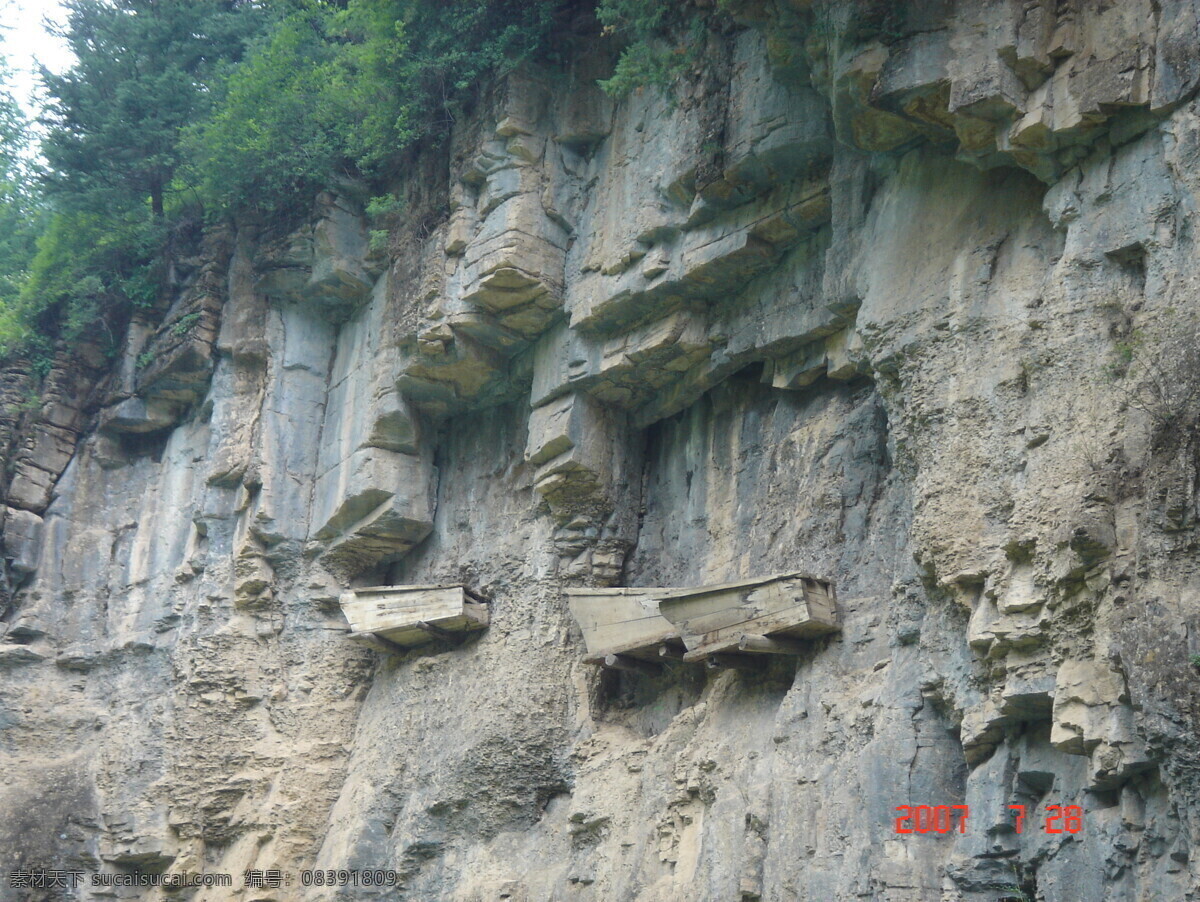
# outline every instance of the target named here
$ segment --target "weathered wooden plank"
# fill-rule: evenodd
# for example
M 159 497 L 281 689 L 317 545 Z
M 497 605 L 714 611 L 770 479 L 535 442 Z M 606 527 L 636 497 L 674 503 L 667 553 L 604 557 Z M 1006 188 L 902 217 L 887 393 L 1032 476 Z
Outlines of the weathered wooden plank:
M 444 641 L 456 641 L 461 639 L 461 634 L 452 632 L 439 626 L 434 623 L 421 620 L 416 625 L 418 629 L 428 634 L 433 638 L 440 639 Z
M 617 588 L 567 590 L 570 607 L 584 635 L 590 658 L 598 662 L 607 655 L 627 655 L 651 661 L 669 657 L 680 640 L 686 646 L 685 661 L 701 660 L 708 655 L 729 650 L 758 653 L 799 653 L 795 639 L 821 635 L 838 630 L 833 587 L 826 581 L 801 573 L 791 573 L 738 582 L 688 589 Z M 743 636 L 757 637 L 761 642 L 749 640 L 746 648 L 739 648 Z
M 762 636 L 747 634 L 741 634 L 737 646 L 738 650 L 742 652 L 767 654 L 800 655 L 805 649 L 805 645 L 797 640 L 782 638 L 770 638 Z
M 462 616 L 460 605 L 458 608 L 442 607 L 431 609 L 413 609 L 399 614 L 395 612 L 387 612 L 373 613 L 359 617 L 359 621 L 355 626 L 359 627 L 359 631 L 383 632 L 400 628 L 413 627 L 420 621 L 432 622 L 436 625 L 449 624 L 451 628 L 461 626 L 457 622 Z
M 448 587 L 440 591 L 424 590 L 412 593 L 395 593 L 388 595 L 377 593 L 360 598 L 353 592 L 345 593 L 344 596 L 349 604 L 363 610 L 402 610 L 410 608 L 462 603 L 466 597 L 460 587 Z
M 356 591 L 344 593 L 341 599 L 341 606 L 354 630 L 372 632 L 395 627 L 414 624 L 419 620 L 436 620 L 460 616 L 466 600 L 461 585 L 431 590 L 396 587 L 391 594 L 374 592 L 360 599 Z
M 409 646 L 421 645 L 436 639 L 458 640 L 464 638 L 467 633 L 482 629 L 488 625 L 470 617 L 445 618 L 438 621 L 420 621 L 416 624 L 377 631 L 376 634 L 398 644 Z
M 598 597 L 636 595 L 651 593 L 677 591 L 673 589 L 663 589 L 651 587 L 568 587 L 563 590 L 568 597 Z
M 795 638 L 807 638 L 836 631 L 838 626 L 832 586 L 826 582 L 801 574 L 787 574 L 767 580 L 756 580 L 750 584 L 677 591 L 660 596 L 660 608 L 665 618 L 675 623 L 688 650 L 684 661 L 701 660 L 707 655 L 738 648 L 744 635 L 766 638 L 782 635 Z M 784 645 L 776 645 L 775 650 L 780 651 Z
M 397 629 L 379 632 L 374 634 L 398 646 L 410 648 L 426 644 L 434 640 L 427 632 L 414 627 L 410 629 Z
M 812 638 L 838 631 L 838 626 L 809 618 L 806 607 L 800 606 L 794 609 L 751 619 L 702 634 L 684 633 L 683 638 L 690 652 L 702 652 L 706 649 L 711 651 L 730 648 L 738 644 L 742 635 L 781 636 L 800 638 Z
M 487 606 L 469 601 L 462 586 L 436 587 L 373 587 L 360 599 L 358 591 L 343 593 L 341 607 L 356 634 L 373 634 L 395 645 L 409 647 L 426 643 L 434 639 L 487 627 L 489 618 Z
M 658 590 L 663 596 L 705 594 L 712 592 L 723 592 L 728 590 L 745 589 L 751 589 L 755 587 L 787 580 L 797 579 L 810 581 L 823 586 L 829 586 L 828 581 L 803 572 L 796 571 L 776 574 L 747 580 L 697 587 Z
M 351 594 L 360 597 L 376 594 L 394 595 L 399 593 L 410 594 L 418 594 L 429 591 L 442 592 L 451 589 L 460 589 L 464 587 L 458 584 L 450 585 L 424 585 L 379 586 L 363 587 L 354 589 Z
M 656 602 L 651 599 L 651 590 L 629 590 L 620 594 L 573 590 L 568 590 L 568 602 L 570 610 L 582 629 L 595 629 L 622 623 L 634 622 L 659 615 Z
M 710 632 L 720 634 L 743 632 L 764 635 L 787 630 L 790 635 L 804 636 L 819 635 L 837 630 L 837 623 L 814 617 L 808 606 L 801 604 L 788 609 L 748 618 L 740 623 L 734 623 Z
M 805 597 L 815 617 L 823 617 L 830 620 L 836 620 L 837 612 L 836 598 L 831 584 L 804 579 Z
M 762 661 L 749 655 L 737 654 L 713 654 L 702 658 L 703 662 L 709 670 L 733 669 L 743 671 L 760 671 L 763 667 Z
M 681 622 L 675 621 L 680 633 L 684 635 L 702 635 L 709 632 L 751 621 L 767 613 L 758 607 L 742 604 L 706 614 L 702 616 L 688 619 Z
M 665 596 L 659 596 L 660 609 L 665 617 L 673 622 L 687 621 L 701 621 L 710 617 L 722 617 L 729 609 L 746 608 L 762 609 L 772 600 L 769 594 L 745 589 L 738 589 L 715 591 L 704 589 L 683 593 L 675 593 Z
M 735 585 L 731 587 L 706 587 L 690 590 L 679 590 L 659 595 L 660 609 L 666 618 L 676 623 L 685 620 L 702 627 L 705 618 L 725 616 L 723 612 L 740 607 L 754 608 L 763 613 L 781 610 L 809 601 L 803 577 L 783 576 L 771 581 L 757 581 L 751 585 Z
M 402 612 L 409 609 L 420 608 L 428 608 L 446 604 L 452 605 L 462 603 L 466 596 L 457 590 L 450 590 L 445 593 L 426 593 L 412 598 L 404 597 L 391 597 L 378 595 L 351 602 L 357 607 L 367 611 L 395 611 Z
M 649 662 L 626 655 L 610 654 L 604 656 L 600 662 L 605 668 L 651 676 L 656 676 L 660 674 L 662 669 L 661 665 Z
M 581 628 L 589 655 L 639 653 L 645 656 L 656 655 L 658 644 L 677 636 L 676 628 L 659 613 L 657 602 L 650 595 L 654 589 L 573 589 L 567 591 L 568 603 L 572 614 Z
M 748 632 L 770 633 L 772 635 L 781 635 L 799 638 L 813 638 L 828 635 L 840 631 L 840 624 L 835 617 L 824 618 L 810 617 L 809 619 L 791 626 L 773 625 L 768 621 L 761 624 L 757 621 L 752 621 L 745 626 Z
M 627 625 L 633 624 L 632 629 L 639 629 L 638 624 L 644 626 L 643 621 L 660 619 L 661 615 L 653 602 L 641 603 L 636 600 L 623 600 L 613 605 L 609 599 L 602 599 L 592 605 L 580 600 L 576 601 L 571 609 L 578 612 L 577 622 L 582 630 L 625 630 Z
M 487 604 L 476 602 L 465 602 L 463 606 L 463 616 L 472 621 L 480 628 L 488 626 L 490 622 L 490 608 Z

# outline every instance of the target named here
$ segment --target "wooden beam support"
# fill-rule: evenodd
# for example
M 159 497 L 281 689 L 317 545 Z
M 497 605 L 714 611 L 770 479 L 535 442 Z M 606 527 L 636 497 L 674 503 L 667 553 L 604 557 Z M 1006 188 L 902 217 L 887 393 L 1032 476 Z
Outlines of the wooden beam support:
M 746 672 L 757 672 L 762 670 L 763 662 L 750 656 L 739 654 L 713 654 L 704 659 L 704 663 L 707 669 L 711 671 L 730 669 Z
M 651 676 L 658 676 L 661 671 L 661 665 L 644 661 L 624 655 L 614 654 L 607 654 L 601 662 L 605 668 Z
M 434 625 L 425 621 L 418 621 L 416 625 L 419 629 L 436 638 L 455 644 L 461 644 L 464 638 L 464 634 L 451 632 Z
M 486 628 L 489 621 L 489 610 L 485 604 L 476 603 L 461 585 L 448 586 L 389 586 L 364 588 L 343 593 L 340 598 L 340 606 L 350 625 L 356 632 L 372 633 L 400 646 L 414 647 L 428 643 L 432 637 L 458 645 L 463 641 L 460 636 L 465 633 Z
M 407 647 L 402 646 L 374 633 L 349 631 L 347 637 L 351 640 L 367 646 L 380 653 L 405 655 L 411 650 Z
M 658 654 L 661 659 L 670 660 L 682 660 L 685 653 L 684 646 L 664 642 L 658 646 Z
M 479 592 L 477 592 L 463 585 L 463 594 L 480 604 L 490 605 L 493 599 Z
M 740 638 L 737 647 L 740 652 L 770 654 L 791 655 L 801 655 L 804 651 L 806 646 L 802 642 L 784 637 L 771 638 L 752 634 L 743 634 Z

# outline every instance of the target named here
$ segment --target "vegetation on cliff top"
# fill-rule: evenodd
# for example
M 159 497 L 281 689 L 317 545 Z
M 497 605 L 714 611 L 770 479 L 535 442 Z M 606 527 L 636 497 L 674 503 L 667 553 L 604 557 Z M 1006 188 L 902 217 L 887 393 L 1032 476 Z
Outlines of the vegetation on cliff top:
M 349 0 L 343 8 L 321 2 L 302 2 L 272 28 L 225 81 L 215 114 L 191 128 L 185 138 L 202 196 L 226 209 L 249 205 L 268 209 L 293 200 L 297 191 L 322 187 L 339 175 L 373 177 L 387 171 L 413 141 L 444 131 L 482 75 L 507 69 L 536 51 L 549 31 L 556 4 L 550 0 L 456 0 Z
M 700 11 L 689 3 L 657 3 L 644 0 L 603 0 L 597 5 L 596 14 L 606 33 L 624 38 L 626 44 L 617 61 L 612 76 L 600 82 L 601 87 L 611 95 L 620 97 L 647 85 L 670 86 L 696 61 L 703 46 L 704 19 Z M 729 1 L 721 0 L 722 9 Z
M 11 95 L 0 94 L 0 258 L 0 356 L 23 349 L 44 366 L 54 342 L 100 334 L 114 353 L 122 323 L 137 307 L 153 307 L 166 291 L 166 257 L 203 220 L 251 212 L 269 217 L 345 177 L 383 183 L 413 143 L 445 133 L 483 79 L 512 67 L 544 49 L 558 11 L 588 5 L 585 0 L 193 0 L 67 0 L 62 36 L 77 56 L 73 68 L 61 74 L 42 72 L 49 101 L 43 116 L 42 158 L 36 173 L 19 158 L 25 124 Z M 618 95 L 645 84 L 667 84 L 693 57 L 683 44 L 666 40 L 693 19 L 652 0 L 598 0 L 593 9 L 606 33 L 618 35 L 626 48 L 605 88 Z

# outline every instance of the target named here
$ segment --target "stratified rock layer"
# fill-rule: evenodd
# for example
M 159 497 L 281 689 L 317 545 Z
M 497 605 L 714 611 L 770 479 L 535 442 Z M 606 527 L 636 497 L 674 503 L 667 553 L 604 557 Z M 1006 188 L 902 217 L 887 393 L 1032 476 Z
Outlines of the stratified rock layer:
M 673 96 L 647 89 L 615 104 L 593 85 L 608 52 L 593 36 L 562 72 L 526 67 L 495 85 L 475 116 L 456 124 L 447 161 L 421 156 L 396 187 L 410 211 L 386 255 L 372 248 L 353 188 L 322 195 L 298 229 L 210 234 L 160 323 L 135 321 L 115 371 L 89 349 L 54 361 L 39 402 L 27 363 L 0 373 L 0 445 L 9 453 L 3 519 L 8 605 L 0 666 L 0 867 L 235 874 L 234 887 L 169 894 L 189 899 L 638 900 L 1179 900 L 1200 898 L 1194 850 L 1200 822 L 1198 480 L 1196 209 L 1200 187 L 1200 10 L 1191 2 L 731 2 L 733 21 Z M 589 667 L 561 590 L 569 586 L 691 586 L 797 570 L 836 584 L 842 631 L 753 672 L 669 664 L 658 677 Z M 487 631 L 397 656 L 350 643 L 336 602 L 345 589 L 380 584 L 464 584 L 491 602 Z M 897 834 L 897 805 L 970 806 L 962 832 Z M 301 887 L 301 868 L 393 869 L 400 889 Z M 242 887 L 243 871 L 277 868 L 292 876 L 281 890 Z M 1047 833 L 1054 805 L 1082 807 L 1080 833 Z M 160 890 L 86 890 L 79 898 L 167 898 Z

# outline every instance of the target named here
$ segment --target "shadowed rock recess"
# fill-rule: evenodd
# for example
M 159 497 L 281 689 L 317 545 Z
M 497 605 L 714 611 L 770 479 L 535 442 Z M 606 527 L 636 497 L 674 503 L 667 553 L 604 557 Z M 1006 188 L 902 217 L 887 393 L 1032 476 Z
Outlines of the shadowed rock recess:
M 5 590 L 0 648 L 0 870 L 51 866 L 93 874 L 232 873 L 233 888 L 76 890 L 75 899 L 768 902 L 848 900 L 1200 900 L 1200 534 L 1200 424 L 1189 387 L 1199 383 L 1200 1 L 944 0 L 904 3 L 740 0 L 673 93 L 648 88 L 616 102 L 595 87 L 613 52 L 600 36 L 575 35 L 563 69 L 527 65 L 491 86 L 443 146 L 417 154 L 394 186 L 407 211 L 386 252 L 372 243 L 355 186 L 296 201 L 298 227 L 212 231 L 163 319 L 135 321 L 116 365 L 86 348 L 55 360 L 35 410 L 22 403 L 36 380 L 17 363 L 0 375 Z M 801 571 L 835 585 L 840 629 L 740 668 L 678 662 L 610 670 L 589 663 L 565 588 L 709 586 Z M 463 585 L 488 608 L 488 628 L 407 649 L 351 642 L 338 598 L 356 588 Z M 301 886 L 303 868 L 390 869 L 396 888 Z M 970 806 L 949 832 L 897 833 L 902 806 Z M 292 883 L 278 889 L 242 886 L 246 869 L 281 869 Z M 1080 806 L 1082 830 L 1056 833 L 1054 806 Z M 0 901 L 33 898 L 5 883 Z

